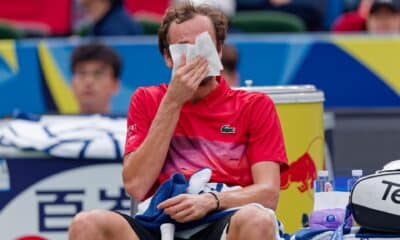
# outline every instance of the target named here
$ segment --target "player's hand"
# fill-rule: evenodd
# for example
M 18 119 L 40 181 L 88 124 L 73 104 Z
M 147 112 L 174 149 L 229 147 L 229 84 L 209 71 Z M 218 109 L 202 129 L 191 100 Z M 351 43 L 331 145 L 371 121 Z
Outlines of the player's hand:
M 191 62 L 186 62 L 186 57 L 182 54 L 181 63 L 174 73 L 173 75 L 167 91 L 166 98 L 171 101 L 179 105 L 182 105 L 193 97 L 194 94 L 197 90 L 202 80 L 207 77 L 208 71 L 208 64 L 207 60 L 203 57 L 198 56 L 194 58 Z
M 165 213 L 178 222 L 183 223 L 190 221 L 197 220 L 203 218 L 206 214 L 210 212 L 216 208 L 216 202 L 214 197 L 209 194 L 199 194 L 201 195 L 193 194 L 181 194 L 162 202 L 158 206 L 159 209 L 163 209 Z

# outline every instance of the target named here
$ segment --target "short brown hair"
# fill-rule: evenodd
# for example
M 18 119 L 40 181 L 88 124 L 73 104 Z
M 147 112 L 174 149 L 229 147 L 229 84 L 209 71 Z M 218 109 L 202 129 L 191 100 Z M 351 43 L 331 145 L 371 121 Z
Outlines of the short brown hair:
M 208 5 L 203 4 L 198 6 L 195 6 L 189 2 L 184 2 L 186 3 L 176 5 L 168 8 L 164 16 L 160 27 L 158 33 L 158 43 L 160 52 L 163 56 L 165 48 L 169 54 L 169 49 L 168 34 L 170 25 L 174 22 L 178 24 L 186 21 L 191 19 L 197 15 L 201 15 L 209 17 L 214 27 L 217 43 L 217 48 L 221 48 L 224 43 L 226 37 L 227 29 L 227 19 L 225 15 L 219 10 Z
M 223 47 L 222 52 L 222 56 L 221 61 L 225 71 L 233 72 L 237 70 L 237 67 L 239 59 L 239 54 L 237 49 L 233 45 L 225 44 Z
M 112 67 L 113 71 L 113 76 L 117 79 L 121 73 L 122 62 L 118 54 L 110 47 L 102 43 L 98 42 L 90 42 L 79 46 L 74 49 L 70 61 L 70 67 L 73 73 L 75 73 L 77 65 L 83 62 L 92 61 L 98 61 L 103 63 Z

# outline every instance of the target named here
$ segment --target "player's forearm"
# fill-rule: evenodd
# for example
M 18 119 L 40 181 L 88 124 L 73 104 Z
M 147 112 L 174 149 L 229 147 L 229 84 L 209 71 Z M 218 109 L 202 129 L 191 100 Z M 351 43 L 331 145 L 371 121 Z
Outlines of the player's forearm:
M 231 191 L 222 192 L 217 194 L 220 202 L 220 208 L 223 209 L 242 206 L 246 204 L 253 203 L 259 203 L 265 207 L 270 208 L 276 210 L 277 204 L 279 197 L 279 190 L 277 187 L 267 184 L 254 184 L 243 188 Z
M 125 187 L 130 194 L 137 199 L 143 199 L 158 177 L 164 164 L 170 143 L 173 134 L 180 114 L 181 106 L 165 98 L 162 101 L 145 139 L 138 149 L 127 156 L 124 160 L 123 178 Z

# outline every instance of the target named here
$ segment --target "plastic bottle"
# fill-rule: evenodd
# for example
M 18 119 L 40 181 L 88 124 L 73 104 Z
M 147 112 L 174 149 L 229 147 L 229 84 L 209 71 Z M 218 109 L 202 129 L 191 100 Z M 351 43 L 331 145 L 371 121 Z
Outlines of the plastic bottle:
M 324 192 L 333 191 L 333 184 L 329 179 L 329 174 L 327 170 L 320 170 L 322 171 L 318 171 L 318 176 L 314 183 L 314 191 L 317 192 Z
M 253 84 L 253 80 L 249 79 L 248 79 L 244 81 L 246 87 L 251 87 Z
M 352 170 L 351 174 L 351 178 L 348 179 L 347 184 L 347 190 L 349 193 L 352 189 L 352 188 L 356 182 L 361 176 L 362 178 L 363 172 L 363 170 L 359 169 L 356 169 Z
M 10 182 L 9 171 L 7 165 L 7 161 L 4 159 L 0 159 L 0 191 L 9 191 L 10 189 Z
M 354 185 L 361 176 L 362 178 L 363 172 L 363 170 L 359 169 L 353 169 L 351 172 L 351 176 L 347 181 L 347 191 L 350 193 Z M 353 226 L 359 226 L 358 224 L 352 216 L 348 225 Z

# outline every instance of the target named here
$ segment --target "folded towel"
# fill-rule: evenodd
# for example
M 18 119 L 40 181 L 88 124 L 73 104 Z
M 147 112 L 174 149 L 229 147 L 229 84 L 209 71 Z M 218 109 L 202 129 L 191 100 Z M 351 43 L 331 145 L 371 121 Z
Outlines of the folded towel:
M 18 119 L 9 121 L 0 128 L 0 146 L 7 148 L 14 148 L 21 151 L 28 150 L 43 152 L 55 157 L 72 158 L 105 159 L 121 159 L 125 140 L 126 128 L 126 122 L 125 118 L 113 118 L 97 115 L 89 116 L 67 117 L 62 116 L 49 119 L 31 120 Z

